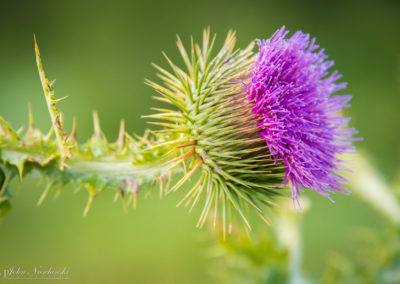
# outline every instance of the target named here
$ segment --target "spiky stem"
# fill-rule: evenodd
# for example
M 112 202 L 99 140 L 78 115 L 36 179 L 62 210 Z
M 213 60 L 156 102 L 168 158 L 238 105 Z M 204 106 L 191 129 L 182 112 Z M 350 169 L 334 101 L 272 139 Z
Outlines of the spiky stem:
M 60 166 L 62 170 L 65 166 L 65 160 L 69 158 L 71 155 L 70 149 L 67 145 L 67 134 L 63 131 L 62 126 L 62 116 L 56 107 L 56 104 L 65 98 L 63 98 L 56 100 L 54 97 L 54 93 L 51 88 L 52 84 L 47 78 L 42 67 L 42 63 L 38 46 L 36 39 L 36 36 L 34 36 L 35 52 L 37 65 L 40 78 L 42 85 L 48 109 L 51 119 L 57 142 L 58 150 L 60 154 Z
M 34 37 L 35 51 L 38 70 L 52 124 L 50 132 L 46 135 L 34 127 L 33 114 L 29 110 L 29 127 L 24 135 L 15 130 L 0 116 L 0 218 L 4 213 L 6 204 L 9 208 L 9 200 L 11 196 L 7 188 L 12 177 L 18 174 L 21 179 L 30 172 L 38 173 L 48 180 L 48 184 L 38 202 L 39 205 L 45 198 L 52 187 L 71 184 L 79 188 L 85 188 L 89 194 L 89 200 L 84 212 L 86 214 L 95 196 L 106 188 L 113 188 L 120 196 L 125 205 L 125 194 L 130 194 L 132 203 L 136 205 L 136 195 L 141 187 L 158 181 L 163 185 L 163 180 L 170 177 L 172 172 L 181 170 L 179 166 L 181 162 L 181 150 L 194 144 L 189 141 L 181 141 L 176 135 L 158 134 L 147 131 L 144 136 L 134 138 L 125 132 L 125 124 L 122 120 L 119 135 L 116 143 L 109 143 L 102 131 L 97 113 L 93 112 L 94 132 L 92 138 L 84 144 L 79 144 L 76 138 L 76 121 L 74 120 L 72 132 L 69 137 L 63 129 L 62 120 L 62 113 L 56 108 L 56 104 L 63 99 L 56 99 L 50 83 L 44 72 L 36 39 Z
M 108 143 L 103 136 L 95 134 L 86 145 L 70 144 L 76 146 L 71 149 L 71 155 L 65 168 L 57 167 L 61 158 L 60 154 L 57 150 L 56 141 L 43 138 L 41 132 L 35 129 L 29 136 L 19 137 L 14 131 L 12 135 L 0 135 L 0 161 L 2 165 L 0 170 L 4 171 L 6 179 L 2 182 L 0 196 L 2 196 L 12 176 L 19 174 L 20 178 L 32 172 L 39 174 L 48 180 L 48 185 L 44 191 L 38 203 L 42 202 L 52 187 L 71 184 L 79 188 L 86 188 L 89 194 L 88 205 L 83 213 L 86 214 L 95 196 L 106 188 L 112 188 L 118 192 L 125 205 L 124 197 L 128 194 L 132 195 L 130 200 L 135 201 L 140 188 L 146 185 L 169 178 L 169 173 L 180 170 L 171 163 L 167 163 L 176 157 L 175 153 L 152 148 L 152 142 L 146 140 L 140 142 L 125 134 L 126 138 L 122 143 L 120 138 L 116 143 Z M 8 130 L 13 130 L 7 125 Z
M 90 176 L 98 175 L 107 179 L 124 180 L 132 178 L 136 179 L 140 179 L 147 182 L 151 182 L 155 180 L 157 176 L 167 171 L 170 166 L 164 163 L 159 160 L 148 163 L 138 165 L 134 165 L 130 157 L 110 157 L 90 159 L 83 154 L 75 154 L 72 158 L 68 160 L 68 168 L 63 170 L 59 170 L 58 174 L 68 176 L 76 175 L 84 178 L 85 175 Z M 24 157 L 22 156 L 31 157 L 27 160 L 27 164 L 34 159 L 34 155 L 28 147 L 22 148 L 4 147 L 2 150 L 2 157 L 5 159 L 0 159 L 3 163 L 8 162 L 8 158 L 14 156 Z M 53 165 L 32 165 L 34 169 L 41 171 L 46 175 L 46 167 L 53 168 Z

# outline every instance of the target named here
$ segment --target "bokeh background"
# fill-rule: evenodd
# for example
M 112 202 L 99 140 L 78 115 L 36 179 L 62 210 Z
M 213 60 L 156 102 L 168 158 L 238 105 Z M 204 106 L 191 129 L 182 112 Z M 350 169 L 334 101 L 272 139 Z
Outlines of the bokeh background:
M 150 113 L 150 107 L 158 104 L 151 98 L 154 92 L 143 83 L 145 78 L 157 79 L 151 61 L 166 66 L 160 51 L 164 51 L 177 62 L 179 54 L 174 44 L 178 33 L 187 44 L 190 34 L 199 40 L 202 30 L 208 26 L 218 35 L 220 43 L 229 29 L 237 30 L 238 47 L 243 47 L 256 38 L 266 38 L 284 24 L 292 31 L 302 30 L 315 36 L 349 83 L 346 93 L 353 94 L 352 108 L 346 112 L 353 118 L 351 124 L 359 130 L 364 141 L 356 144 L 370 154 L 374 163 L 389 183 L 396 177 L 400 163 L 400 128 L 400 1 L 236 1 L 207 0 L 199 1 L 74 1 L 0 0 L 0 113 L 16 128 L 27 124 L 27 103 L 31 103 L 38 127 L 46 131 L 50 124 L 34 59 L 33 34 L 37 36 L 46 73 L 50 79 L 56 78 L 55 91 L 57 97 L 68 96 L 59 106 L 65 114 L 66 128 L 70 129 L 73 116 L 77 117 L 79 141 L 85 141 L 92 133 L 91 110 L 97 110 L 105 133 L 110 139 L 117 136 L 119 120 L 125 118 L 129 132 L 142 133 L 147 126 L 141 115 Z M 206 251 L 210 244 L 206 239 L 206 231 L 194 228 L 199 211 L 188 214 L 184 208 L 174 208 L 180 194 L 170 195 L 160 201 L 156 194 L 150 199 L 141 198 L 137 209 L 124 213 L 120 203 L 112 203 L 113 193 L 105 193 L 97 199 L 87 217 L 82 219 L 82 212 L 86 202 L 86 192 L 73 195 L 72 190 L 65 190 L 59 199 L 48 198 L 39 208 L 35 206 L 44 186 L 28 178 L 14 193 L 13 209 L 0 226 L 0 269 L 11 265 L 27 267 L 40 266 L 69 267 L 71 283 L 108 283 L 112 281 L 120 283 L 213 283 L 208 272 L 212 262 L 207 256 Z M 338 252 L 352 257 L 351 249 L 354 245 L 350 237 L 357 227 L 382 227 L 385 223 L 379 216 L 355 195 L 349 197 L 337 195 L 334 204 L 308 190 L 305 195 L 312 199 L 312 209 L 304 218 L 304 268 L 306 275 L 318 276 L 331 252 Z

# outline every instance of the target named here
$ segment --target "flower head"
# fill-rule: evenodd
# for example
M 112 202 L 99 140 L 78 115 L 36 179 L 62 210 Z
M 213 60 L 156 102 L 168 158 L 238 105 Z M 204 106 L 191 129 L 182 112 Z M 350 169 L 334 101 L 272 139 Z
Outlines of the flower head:
M 328 69 L 334 65 L 334 61 L 328 61 L 323 49 L 318 49 L 314 39 L 310 40 L 310 36 L 299 31 L 287 39 L 288 31 L 283 27 L 269 39 L 259 41 L 259 55 L 254 64 L 250 82 L 247 89 L 248 97 L 254 104 L 253 111 L 259 118 L 260 134 L 265 140 L 270 152 L 274 157 L 276 163 L 283 163 L 287 169 L 283 183 L 290 184 L 293 200 L 298 202 L 297 196 L 305 188 L 310 188 L 321 194 L 329 197 L 330 193 L 337 191 L 342 193 L 348 190 L 342 185 L 344 178 L 337 172 L 344 169 L 338 155 L 353 149 L 350 144 L 356 138 L 350 138 L 358 131 L 345 128 L 349 120 L 341 115 L 342 108 L 349 106 L 350 95 L 336 96 L 332 94 L 346 87 L 346 83 L 335 83 L 341 76 L 335 71 L 329 75 Z
M 329 75 L 328 70 L 333 64 L 309 37 L 301 32 L 297 32 L 290 39 L 285 39 L 287 32 L 283 27 L 269 39 L 259 42 L 260 53 L 253 55 L 253 44 L 242 50 L 234 50 L 235 36 L 230 32 L 219 52 L 213 52 L 214 36 L 211 40 L 209 31 L 204 32 L 202 44 L 191 43 L 191 48 L 188 53 L 178 37 L 178 46 L 186 68 L 182 70 L 167 57 L 172 73 L 157 66 L 164 86 L 149 82 L 161 96 L 159 100 L 169 103 L 175 109 L 157 109 L 158 113 L 149 117 L 164 121 L 156 124 L 166 127 L 159 130 L 158 135 L 166 135 L 167 146 L 175 148 L 167 153 L 179 155 L 170 161 L 172 169 L 182 164 L 183 176 L 170 191 L 175 191 L 198 172 L 197 180 L 179 204 L 194 206 L 199 202 L 201 195 L 205 196 L 204 206 L 198 223 L 201 227 L 211 213 L 215 225 L 217 216 L 221 215 L 223 231 L 232 227 L 232 216 L 237 215 L 250 227 L 247 208 L 252 207 L 261 218 L 268 223 L 264 209 L 276 204 L 274 200 L 285 192 L 278 186 L 289 183 L 292 190 L 293 201 L 298 201 L 298 194 L 304 188 L 310 188 L 326 196 L 335 191 L 346 192 L 342 185 L 344 178 L 338 173 L 342 168 L 341 161 L 338 155 L 351 150 L 351 136 L 357 131 L 344 128 L 349 120 L 340 115 L 341 108 L 347 106 L 351 96 L 332 96 L 333 93 L 345 87 L 345 83 L 334 83 L 340 76 L 335 72 Z

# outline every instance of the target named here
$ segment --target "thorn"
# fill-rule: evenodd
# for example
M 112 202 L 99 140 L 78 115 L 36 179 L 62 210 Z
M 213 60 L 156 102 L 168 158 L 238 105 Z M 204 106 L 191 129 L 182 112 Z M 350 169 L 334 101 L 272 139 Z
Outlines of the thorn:
M 118 138 L 116 142 L 116 146 L 120 148 L 123 146 L 124 139 L 125 135 L 125 121 L 122 119 L 120 123 L 120 126 Z
M 185 160 L 184 159 L 182 160 L 181 161 L 183 165 L 183 170 L 184 174 L 187 174 L 187 168 Z M 182 148 L 180 149 L 179 149 L 182 156 L 184 153 L 184 152 Z
M 88 201 L 83 213 L 83 217 L 86 217 L 90 209 L 94 199 L 97 194 L 96 190 L 95 189 L 91 184 L 87 184 L 86 187 L 87 190 L 89 194 Z
M 123 205 L 123 209 L 125 213 L 127 213 L 127 209 L 125 197 L 124 191 L 120 190 L 119 191 L 120 195 L 122 204 Z
M 179 145 L 174 148 L 183 148 L 189 146 L 196 145 L 196 141 L 194 140 L 191 141 L 186 143 L 184 143 Z
M 74 142 L 76 145 L 77 141 L 77 130 L 76 117 L 73 117 L 72 130 L 70 135 L 68 139 L 68 142 Z
M 193 147 L 192 149 L 180 156 L 172 159 L 173 160 L 170 160 L 164 163 L 164 165 L 175 162 L 176 161 L 185 159 L 195 154 L 195 150 Z
M 115 203 L 120 195 L 120 192 L 118 191 L 116 192 L 115 192 L 113 200 L 114 204 Z
M 158 178 L 160 185 L 160 199 L 162 198 L 163 194 L 164 183 L 164 179 L 163 176 L 159 176 Z
M 60 113 L 59 117 L 59 121 L 60 127 L 63 125 L 64 121 L 64 117 L 63 113 Z
M 63 187 L 62 189 L 62 185 L 60 185 L 57 190 L 53 198 L 55 200 L 61 195 Z
M 168 192 L 170 187 L 171 181 L 172 177 L 171 179 L 172 173 L 170 172 L 169 171 L 168 176 L 166 179 L 167 179 L 167 182 L 165 186 L 164 192 Z
M 12 129 L 10 125 L 8 125 L 4 119 L 0 115 L 0 124 L 2 124 L 3 128 L 3 133 L 4 131 L 6 135 L 10 135 L 13 139 L 22 143 L 23 143 L 21 139 L 16 132 Z
M 25 161 L 24 159 L 20 164 L 17 165 L 17 167 L 19 175 L 20 182 L 22 182 L 23 178 L 23 173 Z
M 74 194 L 78 193 L 81 189 L 82 189 L 83 185 L 78 186 L 74 191 Z
M 151 134 L 151 130 L 150 129 L 146 129 L 142 138 L 142 142 L 147 142 L 148 140 L 149 135 Z
M 43 139 L 45 140 L 43 141 L 49 142 L 54 132 L 54 128 L 52 126 L 49 131 L 45 136 Z
M 140 148 L 140 146 L 139 142 L 134 139 L 136 138 L 134 138 L 130 135 L 127 133 L 125 133 L 125 138 L 127 142 L 125 143 L 130 143 L 139 148 Z
M 272 224 L 271 220 L 261 213 L 258 214 L 261 219 L 268 225 L 271 226 Z
M 133 197 L 133 205 L 134 209 L 136 209 L 137 203 L 137 192 L 134 192 L 132 193 Z
M 49 182 L 46 187 L 37 203 L 37 206 L 40 206 L 42 202 L 43 202 L 50 190 L 53 184 L 53 182 Z
M 185 174 L 183 178 L 172 187 L 169 191 L 170 192 L 176 191 L 179 188 L 195 173 L 202 164 L 203 163 L 201 159 L 199 158 L 198 157 L 198 161 L 196 165 L 186 174 Z
M 127 178 L 121 181 L 120 187 L 120 191 L 123 192 L 130 192 L 133 194 L 131 195 L 133 198 L 133 207 L 136 208 L 137 195 L 139 191 L 140 187 L 139 181 L 135 178 L 133 177 L 129 177 L 131 178 Z
M 34 119 L 31 105 L 29 102 L 28 109 L 29 125 L 29 129 L 31 132 L 34 128 Z
M 66 99 L 67 97 L 68 99 L 68 96 L 64 96 L 64 97 L 57 99 L 55 99 L 52 101 L 56 104 Z M 53 81 L 52 82 L 51 84 L 50 82 L 50 87 L 52 85 L 55 80 Z
M 101 129 L 98 115 L 96 111 L 93 111 L 93 119 L 94 129 L 94 133 L 96 137 L 100 138 L 102 137 L 101 133 Z
M 19 135 L 20 136 L 23 131 L 24 127 L 25 126 L 21 126 L 16 132 L 18 136 Z
M 86 217 L 90 209 L 93 202 L 94 198 L 93 196 L 89 195 L 88 201 L 83 213 L 83 217 Z

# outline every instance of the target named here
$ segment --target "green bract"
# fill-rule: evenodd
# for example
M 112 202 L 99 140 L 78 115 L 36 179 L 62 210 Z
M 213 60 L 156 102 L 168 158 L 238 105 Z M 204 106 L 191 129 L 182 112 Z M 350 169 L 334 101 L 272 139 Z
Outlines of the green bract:
M 285 170 L 282 165 L 276 165 L 263 138 L 258 134 L 257 119 L 251 110 L 252 106 L 247 97 L 244 87 L 254 61 L 253 43 L 243 50 L 234 50 L 235 36 L 233 32 L 228 33 L 222 48 L 216 55 L 212 56 L 215 36 L 210 40 L 210 31 L 204 31 L 202 46 L 191 44 L 190 54 L 187 53 L 179 37 L 177 44 L 186 67 L 185 71 L 176 66 L 165 56 L 173 72 L 171 73 L 157 66 L 165 87 L 152 82 L 147 82 L 162 96 L 158 98 L 172 105 L 176 110 L 167 109 L 149 117 L 167 121 L 158 124 L 164 127 L 159 133 L 179 134 L 179 139 L 176 143 L 182 152 L 180 158 L 187 169 L 186 174 L 172 189 L 175 190 L 197 171 L 201 172 L 198 179 L 181 202 L 194 206 L 202 194 L 206 194 L 206 201 L 198 225 L 202 226 L 213 206 L 215 211 L 214 216 L 221 215 L 224 229 L 229 222 L 231 207 L 236 210 L 249 227 L 245 212 L 248 205 L 255 208 L 258 214 L 267 221 L 262 209 L 264 205 L 271 206 L 273 198 L 281 192 L 274 188 L 282 182 Z

